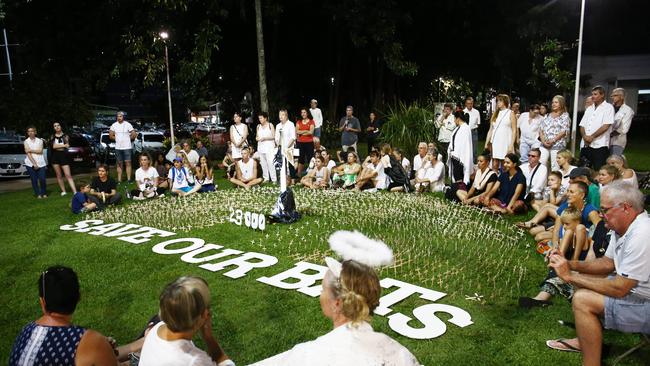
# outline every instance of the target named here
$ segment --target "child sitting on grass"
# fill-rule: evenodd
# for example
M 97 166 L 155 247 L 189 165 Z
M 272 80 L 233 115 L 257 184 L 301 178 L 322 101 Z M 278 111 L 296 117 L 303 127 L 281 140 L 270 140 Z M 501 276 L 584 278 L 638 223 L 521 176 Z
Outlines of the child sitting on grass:
M 330 179 L 329 176 L 329 171 L 325 165 L 324 167 L 324 158 L 318 154 L 315 158 L 315 167 L 308 172 L 301 180 L 301 182 L 305 187 L 313 189 L 328 188 Z
M 77 191 L 74 195 L 71 202 L 71 208 L 73 213 L 76 214 L 88 212 L 95 210 L 97 208 L 96 204 L 89 201 L 87 195 L 90 191 L 90 183 L 83 181 L 78 182 L 78 186 Z
M 562 185 L 562 174 L 558 171 L 554 171 L 549 174 L 547 181 L 547 185 L 543 192 L 543 196 L 542 200 L 534 200 L 531 206 L 536 211 L 540 211 L 543 206 L 552 205 L 556 208 L 564 201 L 566 192 L 568 187 Z
M 565 256 L 567 260 L 585 260 L 590 252 L 590 240 L 587 232 L 587 228 L 581 222 L 582 212 L 574 207 L 570 207 L 563 211 L 560 217 L 562 224 L 560 231 L 560 245 L 555 247 Z M 538 306 L 544 306 L 552 304 L 550 300 L 554 295 L 561 295 L 570 300 L 573 296 L 574 290 L 573 286 L 563 281 L 556 275 L 555 271 L 551 269 L 542 284 L 539 293 L 534 298 L 522 297 L 519 300 L 520 307 L 527 308 Z M 545 261 L 548 261 L 549 250 L 546 254 Z M 593 253 L 589 256 L 592 257 Z

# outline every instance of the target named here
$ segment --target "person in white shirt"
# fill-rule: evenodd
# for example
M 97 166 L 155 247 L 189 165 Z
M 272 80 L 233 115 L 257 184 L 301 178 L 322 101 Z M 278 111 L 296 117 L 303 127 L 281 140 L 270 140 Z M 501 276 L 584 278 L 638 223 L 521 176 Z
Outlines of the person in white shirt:
M 274 165 L 274 158 L 277 151 L 275 140 L 275 127 L 268 121 L 268 112 L 259 112 L 258 117 L 259 123 L 257 127 L 256 139 L 258 143 L 257 148 L 260 158 L 260 162 L 262 169 L 264 182 L 270 182 L 277 183 L 277 177 Z
M 330 247 L 342 257 L 342 263 L 330 257 L 325 258 L 328 269 L 323 279 L 320 303 L 323 315 L 331 320 L 333 330 L 314 340 L 299 344 L 287 351 L 253 364 L 255 366 L 305 366 L 336 366 L 361 365 L 377 366 L 381 365 L 400 366 L 417 366 L 421 365 L 409 350 L 385 334 L 374 331 L 369 323 L 372 314 L 379 304 L 381 293 L 381 287 L 377 273 L 372 267 L 393 263 L 392 252 L 383 242 L 370 239 L 358 232 L 337 231 L 329 237 Z
M 627 142 L 627 134 L 631 126 L 631 123 L 635 113 L 625 102 L 625 90 L 622 88 L 617 88 L 612 91 L 611 98 L 615 113 L 610 139 L 610 153 L 613 155 L 617 155 L 622 156 Z
M 594 170 L 599 170 L 602 165 L 604 165 L 609 154 L 610 130 L 614 121 L 614 107 L 605 101 L 605 89 L 601 86 L 597 86 L 592 89 L 592 99 L 594 104 L 586 109 L 585 113 L 579 124 L 582 137 L 580 156 L 588 161 Z
M 312 99 L 310 105 L 310 112 L 312 116 L 315 123 L 315 127 L 313 135 L 315 137 L 321 138 L 321 131 L 323 122 L 323 118 L 322 111 L 317 107 L 318 103 L 316 99 Z
M 519 130 L 519 150 L 521 158 L 520 159 L 522 163 L 526 163 L 528 160 L 528 153 L 531 149 L 540 147 L 541 143 L 539 139 L 539 132 L 540 124 L 543 118 L 539 114 L 539 105 L 533 103 L 529 108 L 529 112 L 525 112 L 521 114 L 517 121 L 517 125 Z
M 447 152 L 453 130 L 456 128 L 455 119 L 454 115 L 452 113 L 452 104 L 448 103 L 444 105 L 442 114 L 437 118 L 435 122 L 435 126 L 438 130 L 438 138 L 439 150 L 443 155 L 443 161 L 447 161 Z
M 140 155 L 139 162 L 140 166 L 135 173 L 135 178 L 138 188 L 130 192 L 131 197 L 135 200 L 144 200 L 148 198 L 153 198 L 163 193 L 164 190 L 158 188 L 158 179 L 159 175 L 156 169 L 151 166 L 151 159 L 149 155 L 145 153 Z
M 414 156 L 413 161 L 411 174 L 411 178 L 414 179 L 415 177 L 415 173 L 421 168 L 424 161 L 424 158 L 427 156 L 428 146 L 426 142 L 420 142 L 417 149 L 418 153 Z
M 189 184 L 194 180 L 191 170 L 184 166 L 183 165 L 183 157 L 176 157 L 173 162 L 173 167 L 169 170 L 168 175 L 169 184 L 171 192 L 180 196 L 184 196 L 196 193 L 201 189 L 201 185 L 196 183 L 193 186 Z
M 548 171 L 547 167 L 540 163 L 541 152 L 539 148 L 532 148 L 527 154 L 528 162 L 520 166 L 521 169 L 526 179 L 526 202 L 533 202 L 533 200 L 543 200 L 543 193 L 546 186 Z
M 386 176 L 379 152 L 372 150 L 369 156 L 370 164 L 364 168 L 357 178 L 355 189 L 357 191 L 366 190 L 373 191 L 386 189 L 388 185 L 387 181 L 388 177 Z
M 286 109 L 281 109 L 279 112 L 279 122 L 276 126 L 275 131 L 275 140 L 276 144 L 280 150 L 283 157 L 287 159 L 288 173 L 289 178 L 292 179 L 296 177 L 296 173 L 294 157 L 293 153 L 296 140 L 296 131 L 294 123 L 288 119 L 288 113 Z
M 205 280 L 198 277 L 181 277 L 167 285 L 160 296 L 160 309 L 159 313 L 161 321 L 152 328 L 146 335 L 140 356 L 139 366 L 183 366 L 187 365 L 198 366 L 235 366 L 213 336 L 212 327 L 212 319 L 210 309 L 210 291 Z M 191 339 L 198 333 L 206 345 L 208 352 L 203 351 L 195 346 Z
M 603 335 L 603 328 L 629 333 L 650 334 L 650 246 L 647 241 L 650 236 L 650 218 L 644 208 L 644 194 L 637 188 L 625 182 L 617 181 L 606 186 L 603 190 L 600 203 L 601 216 L 605 221 L 605 227 L 611 231 L 611 239 L 605 255 L 599 258 L 582 261 L 569 261 L 555 248 L 549 256 L 549 264 L 563 281 L 577 288 L 573 296 L 572 302 L 576 328 L 577 338 L 552 340 L 546 342 L 547 346 L 554 349 L 582 352 L 582 365 L 600 365 Z
M 47 164 L 43 153 L 44 151 L 44 144 L 42 139 L 36 137 L 36 128 L 31 126 L 27 130 L 28 137 L 23 143 L 26 156 L 24 163 L 31 179 L 32 187 L 37 198 L 47 198 L 46 189 L 46 176 Z
M 437 151 L 434 149 L 433 151 L 427 154 L 423 160 L 424 161 L 420 168 L 417 170 L 415 180 L 414 179 L 415 185 L 416 193 L 421 193 L 426 191 L 439 192 L 444 191 L 445 185 L 444 178 L 445 180 L 445 167 L 443 163 L 437 160 Z
M 462 111 L 469 115 L 469 126 L 471 130 L 472 135 L 473 151 L 473 160 L 476 161 L 478 153 L 477 151 L 478 141 L 478 128 L 481 122 L 480 113 L 477 109 L 473 108 L 474 106 L 474 101 L 473 97 L 469 96 L 465 100 L 465 109 Z
M 248 148 L 241 149 L 242 159 L 235 163 L 236 169 L 236 173 L 235 177 L 230 179 L 232 183 L 247 190 L 262 183 L 263 179 L 258 177 L 257 172 L 257 163 L 254 159 L 250 158 L 250 149 Z
M 117 183 L 121 182 L 123 168 L 121 164 L 125 164 L 127 181 L 131 183 L 132 168 L 132 164 L 131 164 L 133 148 L 132 141 L 137 137 L 137 132 L 130 123 L 124 120 L 124 113 L 120 111 L 116 116 L 116 121 L 111 126 L 109 132 L 109 138 L 115 141 L 115 151 L 117 175 Z
M 200 157 L 196 150 L 191 149 L 191 147 L 189 141 L 185 141 L 182 145 L 182 149 L 180 153 L 185 155 L 189 164 L 190 168 L 194 169 L 198 163 Z

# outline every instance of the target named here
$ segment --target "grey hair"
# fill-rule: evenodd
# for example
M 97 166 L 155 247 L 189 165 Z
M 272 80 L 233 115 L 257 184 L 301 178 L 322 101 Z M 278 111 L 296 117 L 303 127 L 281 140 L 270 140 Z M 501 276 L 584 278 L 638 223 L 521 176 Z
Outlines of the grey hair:
M 644 204 L 645 198 L 642 192 L 638 188 L 627 182 L 625 182 L 618 180 L 620 181 L 615 181 L 602 188 L 601 196 L 606 195 L 614 204 L 625 203 L 629 204 L 638 212 L 642 212 L 644 209 Z
M 124 116 L 124 112 L 123 111 L 119 111 L 115 114 L 117 115 L 120 116 L 118 115 Z
M 626 96 L 626 92 L 624 88 L 616 88 L 611 92 L 613 93 L 620 92 L 622 95 L 624 99 Z
M 418 144 L 418 148 L 424 146 L 426 149 L 428 146 L 429 145 L 425 142 L 419 142 Z
M 623 167 L 627 169 L 628 168 L 627 161 L 624 156 L 618 155 L 610 155 L 606 160 L 607 162 L 611 160 L 615 160 L 621 163 L 622 163 Z

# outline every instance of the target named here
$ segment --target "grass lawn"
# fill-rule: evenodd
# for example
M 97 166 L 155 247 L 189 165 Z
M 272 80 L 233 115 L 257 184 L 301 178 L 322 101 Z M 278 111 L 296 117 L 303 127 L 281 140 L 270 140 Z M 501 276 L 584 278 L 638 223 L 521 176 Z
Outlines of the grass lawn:
M 296 191 L 296 201 L 304 219 L 292 225 L 268 225 L 263 233 L 227 222 L 231 207 L 269 214 L 278 193 L 270 187 L 252 192 L 231 189 L 229 184 L 220 179 L 220 192 L 179 199 L 167 197 L 154 201 L 133 203 L 84 217 L 71 214 L 68 207 L 69 199 L 53 194 L 46 200 L 35 200 L 29 190 L 1 195 L 0 214 L 3 218 L 0 266 L 0 286 L 5 289 L 0 296 L 0 362 L 6 363 L 14 339 L 22 327 L 40 315 L 37 293 L 37 277 L 48 265 L 61 264 L 71 266 L 80 275 L 82 298 L 75 314 L 75 323 L 95 329 L 124 343 L 133 340 L 157 309 L 158 296 L 165 284 L 182 275 L 198 275 L 208 280 L 212 293 L 213 327 L 223 347 L 236 363 L 244 365 L 291 348 L 294 344 L 312 339 L 329 331 L 332 325 L 321 313 L 318 299 L 290 290 L 284 290 L 261 283 L 256 278 L 278 274 L 303 261 L 323 265 L 323 256 L 329 253 L 326 237 L 336 229 L 357 229 L 372 237 L 384 239 L 394 249 L 396 264 L 380 271 L 380 278 L 388 277 L 448 294 L 437 302 L 458 307 L 469 312 L 474 324 L 461 328 L 448 322 L 449 314 L 437 313 L 447 326 L 447 333 L 433 339 L 419 340 L 404 337 L 392 330 L 386 317 L 374 316 L 372 325 L 409 348 L 423 365 L 509 364 L 518 365 L 577 365 L 581 361 L 578 354 L 549 350 L 544 343 L 547 339 L 575 336 L 574 330 L 559 324 L 558 320 L 573 321 L 570 305 L 562 298 L 546 309 L 520 310 L 516 299 L 522 295 L 534 296 L 546 270 L 541 257 L 533 251 L 533 241 L 515 229 L 511 219 L 496 218 L 474 209 L 452 205 L 435 195 L 371 194 Z M 257 252 L 275 256 L 279 263 L 267 268 L 255 269 L 240 279 L 225 278 L 224 271 L 211 272 L 180 260 L 180 254 L 162 255 L 152 252 L 152 246 L 167 239 L 159 238 L 137 245 L 107 237 L 59 230 L 59 226 L 88 218 L 145 225 L 175 232 L 177 237 L 191 237 L 245 252 Z M 605 343 L 613 346 L 609 361 L 637 342 L 637 336 L 605 332 Z M 391 308 L 413 318 L 412 309 L 431 302 L 413 296 Z M 645 350 L 628 357 L 627 365 L 643 365 L 650 357 L 650 352 Z M 483 296 L 481 302 L 465 298 L 476 293 Z M 414 319 L 409 325 L 416 328 L 423 326 Z

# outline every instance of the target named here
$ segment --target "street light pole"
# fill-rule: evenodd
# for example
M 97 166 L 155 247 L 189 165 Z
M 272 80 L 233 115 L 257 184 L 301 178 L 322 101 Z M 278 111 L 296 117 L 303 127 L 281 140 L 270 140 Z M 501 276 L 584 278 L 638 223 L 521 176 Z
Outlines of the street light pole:
M 167 87 L 169 115 L 170 136 L 171 142 L 171 147 L 175 146 L 174 130 L 172 114 L 171 88 L 170 82 L 169 63 L 167 42 L 166 41 L 170 35 L 164 31 L 160 33 L 160 37 L 164 40 L 165 56 L 166 71 L 167 83 Z
M 577 116 L 578 114 L 579 90 L 581 67 L 581 63 L 583 31 L 584 25 L 585 4 L 585 0 L 581 0 L 581 13 L 579 33 L 578 46 L 577 64 L 576 71 L 576 76 L 574 93 L 573 114 L 572 122 L 571 141 L 571 152 L 575 154 L 576 142 Z

